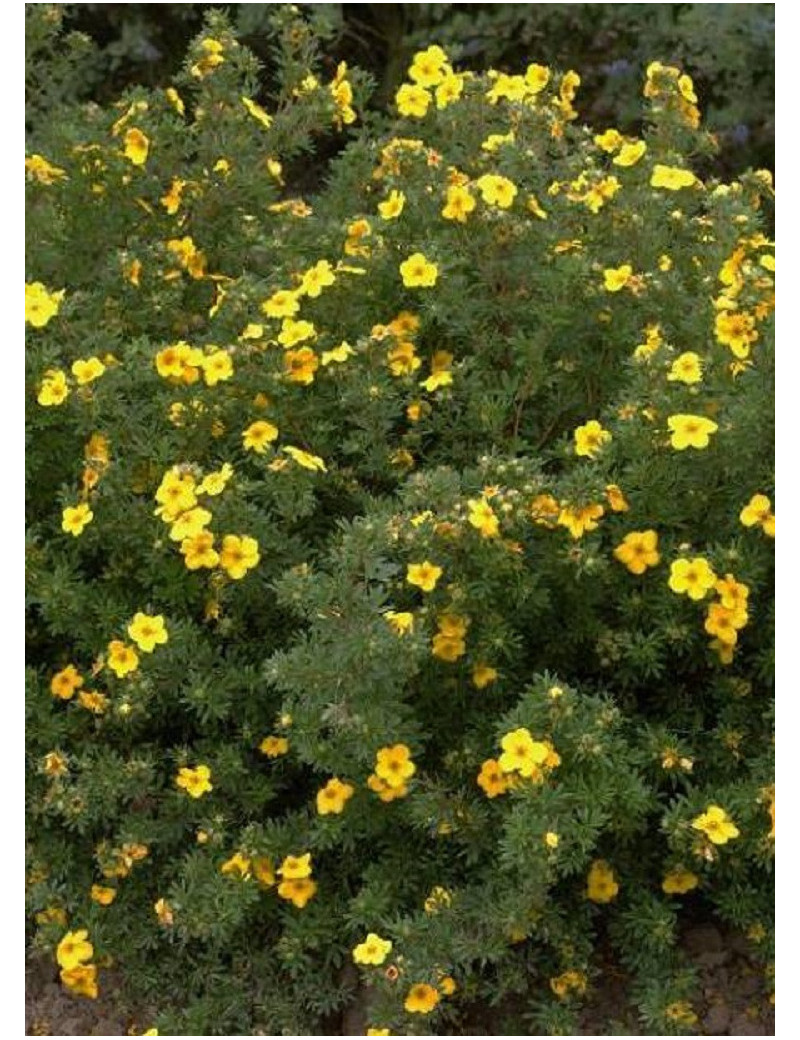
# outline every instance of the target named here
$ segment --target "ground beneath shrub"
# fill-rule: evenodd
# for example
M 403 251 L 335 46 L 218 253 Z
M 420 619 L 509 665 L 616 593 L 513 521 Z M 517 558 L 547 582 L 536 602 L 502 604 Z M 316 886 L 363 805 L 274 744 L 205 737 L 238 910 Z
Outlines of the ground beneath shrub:
M 774 1036 L 774 1010 L 768 999 L 763 968 L 752 957 L 749 945 L 742 936 L 709 923 L 690 926 L 684 933 L 682 944 L 698 972 L 699 990 L 694 1006 L 699 1016 L 698 1035 Z M 26 1035 L 72 1036 L 125 1036 L 132 1032 L 140 1034 L 152 1024 L 148 1016 L 127 1007 L 119 990 L 105 972 L 102 996 L 95 1001 L 71 996 L 61 987 L 51 961 L 30 958 L 26 970 Z M 604 986 L 595 992 L 584 1013 L 580 1035 L 643 1035 L 628 997 L 626 976 L 612 965 L 608 966 Z M 508 1029 L 498 1027 L 497 1012 L 490 1015 L 476 1015 L 466 1035 L 505 1035 Z M 354 1035 L 348 1030 L 366 1031 L 357 1008 L 347 1014 L 347 1031 L 332 1035 Z

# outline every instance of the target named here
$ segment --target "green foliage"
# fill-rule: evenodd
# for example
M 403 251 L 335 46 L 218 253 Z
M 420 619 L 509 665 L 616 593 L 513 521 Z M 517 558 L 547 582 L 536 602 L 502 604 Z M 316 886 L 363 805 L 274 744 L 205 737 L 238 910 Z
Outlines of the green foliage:
M 748 165 L 772 167 L 774 150 L 774 4 L 616 4 L 306 4 L 300 6 L 323 39 L 333 62 L 345 60 L 369 71 L 378 82 L 370 103 L 385 111 L 415 50 L 435 39 L 466 68 L 514 70 L 533 60 L 556 67 L 579 69 L 583 80 L 583 111 L 595 125 L 621 125 L 633 131 L 640 116 L 635 95 L 647 64 L 656 57 L 685 68 L 695 79 L 703 95 L 708 127 L 718 136 L 721 148 L 714 167 L 729 176 Z M 92 65 L 82 64 L 81 94 L 107 104 L 130 83 L 165 84 L 179 66 L 189 39 L 198 32 L 212 4 L 66 4 L 45 6 L 62 10 L 67 27 L 89 36 L 96 46 Z M 269 20 L 272 4 L 227 4 L 239 36 L 262 60 L 271 57 Z
M 410 1036 L 468 1030 L 472 1005 L 518 1006 L 523 1021 L 548 1034 L 573 1030 L 586 989 L 601 976 L 605 936 L 634 980 L 636 1002 L 648 1032 L 670 1034 L 692 1029 L 692 980 L 676 944 L 683 895 L 664 880 L 690 877 L 708 904 L 769 947 L 773 809 L 771 681 L 774 514 L 753 496 L 770 496 L 773 374 L 771 178 L 761 170 L 727 184 L 690 173 L 713 155 L 714 141 L 700 126 L 691 80 L 663 64 L 648 68 L 639 140 L 609 144 L 577 119 L 574 76 L 531 66 L 525 77 L 455 74 L 436 51 L 416 60 L 411 79 L 429 81 L 425 115 L 401 92 L 389 131 L 364 114 L 371 78 L 324 58 L 331 27 L 278 4 L 263 24 L 270 60 L 264 68 L 219 12 L 209 14 L 170 90 L 134 87 L 113 107 L 65 105 L 37 125 L 28 161 L 28 718 L 29 906 L 37 945 L 56 952 L 65 986 L 85 993 L 113 962 L 136 998 L 159 1008 L 158 1030 L 174 1035 L 319 1034 L 356 1001 L 372 1027 Z M 294 175 L 332 145 L 340 150 L 316 195 L 302 200 Z M 56 59 L 43 63 L 32 103 L 40 113 L 67 73 Z M 86 927 L 95 951 L 89 968 L 69 964 L 62 937 Z M 393 943 L 383 965 L 354 964 L 353 951 L 372 932 Z M 700 559 L 717 581 L 679 586 L 676 562 Z

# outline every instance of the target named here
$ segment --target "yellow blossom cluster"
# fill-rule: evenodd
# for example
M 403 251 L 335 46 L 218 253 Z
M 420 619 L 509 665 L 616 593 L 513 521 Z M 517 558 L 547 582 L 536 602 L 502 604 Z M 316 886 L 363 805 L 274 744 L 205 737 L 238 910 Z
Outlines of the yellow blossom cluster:
M 191 570 L 220 568 L 231 579 L 240 580 L 260 562 L 259 543 L 252 536 L 227 534 L 223 536 L 219 551 L 214 547 L 215 535 L 207 529 L 213 518 L 211 511 L 199 504 L 198 496 L 216 496 L 223 492 L 234 470 L 227 462 L 220 470 L 209 472 L 199 483 L 192 469 L 176 466 L 165 473 L 155 495 L 157 506 L 154 514 L 170 527 L 169 539 L 178 543 L 187 568 Z

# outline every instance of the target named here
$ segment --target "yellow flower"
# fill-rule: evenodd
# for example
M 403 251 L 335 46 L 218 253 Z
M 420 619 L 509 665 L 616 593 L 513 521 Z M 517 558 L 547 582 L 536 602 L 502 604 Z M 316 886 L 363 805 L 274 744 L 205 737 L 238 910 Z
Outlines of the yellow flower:
M 441 369 L 434 372 L 419 384 L 429 392 L 434 392 L 443 386 L 451 385 L 453 381 L 452 374 L 448 369 Z
M 25 282 L 25 322 L 37 328 L 45 327 L 52 317 L 58 313 L 59 307 L 64 295 L 64 290 L 50 293 L 42 282 L 29 283 Z
M 119 679 L 138 669 L 139 659 L 134 649 L 121 641 L 112 639 L 108 646 L 107 665 Z
M 197 799 L 214 788 L 210 782 L 211 772 L 208 766 L 201 764 L 194 768 L 186 767 L 181 768 L 175 780 L 176 785 L 187 792 L 191 797 Z
M 677 894 L 682 895 L 696 888 L 699 884 L 699 880 L 698 876 L 682 867 L 676 867 L 667 873 L 662 882 L 662 890 L 667 894 Z
M 405 781 L 411 778 L 416 771 L 416 767 L 410 757 L 410 750 L 405 744 L 398 744 L 393 746 L 380 748 L 376 754 L 375 775 L 390 787 L 395 789 L 405 786 Z
M 303 274 L 300 286 L 297 291 L 299 295 L 305 295 L 311 298 L 319 297 L 323 289 L 335 283 L 336 279 L 332 266 L 329 261 L 322 259 Z
M 258 882 L 266 887 L 270 887 L 275 884 L 276 878 L 273 866 L 270 860 L 264 857 L 256 857 L 251 864 L 253 872 Z
M 495 759 L 488 759 L 483 764 L 477 778 L 477 783 L 489 798 L 494 798 L 505 793 L 510 786 L 508 777 L 504 773 Z
M 479 662 L 473 667 L 472 674 L 472 681 L 477 689 L 482 689 L 495 682 L 498 678 L 498 671 L 493 667 L 483 662 Z
M 380 1028 L 370 1027 L 367 1030 L 365 1035 L 378 1036 L 387 1036 L 392 1034 L 388 1028 L 384 1029 Z
M 323 351 L 321 358 L 321 363 L 324 368 L 332 363 L 343 363 L 350 357 L 355 355 L 355 350 L 344 340 L 340 345 L 327 351 Z
M 171 87 L 167 87 L 165 90 L 165 96 L 174 109 L 182 116 L 185 114 L 185 107 L 183 101 L 175 88 Z
M 74 362 L 71 367 L 72 374 L 75 378 L 78 385 L 85 385 L 100 377 L 105 372 L 106 367 L 101 360 L 95 357 L 91 357 L 87 359 L 79 359 Z
M 534 63 L 527 66 L 525 77 L 526 86 L 531 94 L 535 95 L 542 91 L 546 86 L 550 79 L 550 68 Z
M 259 323 L 254 323 L 252 322 L 247 324 L 240 335 L 240 340 L 246 340 L 250 339 L 257 340 L 262 338 L 264 334 L 264 326 Z
M 446 219 L 465 223 L 469 214 L 475 209 L 477 204 L 475 198 L 467 188 L 461 185 L 452 185 L 447 188 L 445 205 L 440 214 Z
M 149 141 L 146 135 L 138 128 L 133 127 L 127 130 L 124 140 L 124 155 L 134 166 L 143 166 L 146 162 L 149 150 Z
M 181 514 L 172 522 L 170 529 L 170 539 L 177 542 L 182 542 L 188 539 L 193 538 L 200 534 L 212 519 L 212 514 L 207 510 L 201 507 L 196 507 Z
M 713 844 L 721 845 L 740 836 L 740 832 L 724 809 L 715 805 L 709 805 L 705 813 L 698 815 L 692 822 L 693 829 L 700 831 L 706 835 Z
M 773 538 L 775 537 L 775 517 L 771 510 L 771 500 L 766 496 L 757 492 L 741 511 L 739 517 L 741 523 L 746 527 L 760 525 L 765 534 Z
M 502 99 L 513 101 L 522 101 L 527 93 L 527 85 L 523 76 L 519 75 L 511 75 L 504 73 L 499 73 L 494 77 L 494 81 L 486 96 L 490 104 L 495 105 Z
M 411 374 L 421 366 L 421 362 L 415 352 L 414 344 L 410 341 L 404 340 L 396 344 L 387 354 L 387 363 L 392 374 L 397 377 Z
M 220 871 L 223 875 L 236 874 L 241 879 L 245 880 L 250 877 L 251 863 L 250 859 L 238 851 L 220 866 Z
M 88 940 L 88 929 L 81 929 L 74 932 L 70 931 L 63 936 L 58 945 L 56 951 L 57 962 L 61 968 L 69 970 L 77 967 L 93 957 L 94 951 L 92 944 Z
M 204 78 L 211 73 L 214 69 L 225 61 L 223 53 L 223 45 L 217 40 L 213 38 L 207 38 L 200 42 L 201 56 L 197 62 L 190 67 L 190 71 L 193 76 L 200 79 Z
M 439 981 L 439 991 L 445 996 L 452 996 L 457 990 L 457 985 L 454 979 L 450 976 L 442 976 Z
M 691 385 L 698 383 L 702 380 L 702 362 L 699 356 L 693 352 L 685 352 L 675 359 L 667 375 L 667 381 L 676 381 Z
M 704 627 L 705 631 L 710 635 L 714 636 L 720 643 L 733 647 L 738 641 L 738 630 L 746 625 L 748 618 L 747 611 L 741 608 L 734 610 L 727 608 L 720 603 L 713 603 L 709 605 Z
M 45 924 L 56 923 L 62 926 L 66 926 L 67 920 L 67 916 L 63 909 L 51 906 L 36 914 L 35 920 L 39 924 Z
M 510 208 L 518 191 L 516 185 L 506 177 L 495 174 L 484 174 L 476 181 L 476 185 L 485 203 L 505 209 Z
M 226 535 L 223 539 L 219 562 L 230 578 L 237 580 L 244 578 L 248 570 L 256 567 L 260 560 L 260 554 L 257 540 L 249 536 Z
M 605 152 L 610 154 L 614 152 L 622 146 L 624 139 L 618 130 L 611 128 L 602 133 L 594 136 L 594 143 Z
M 382 615 L 398 635 L 402 636 L 413 632 L 414 628 L 414 615 L 409 612 L 398 612 L 391 610 L 387 610 Z
M 409 77 L 423 86 L 434 86 L 442 80 L 448 73 L 447 56 L 443 49 L 434 43 L 423 51 L 415 53 L 412 64 L 409 69 Z
M 203 355 L 201 351 L 181 341 L 173 345 L 167 347 L 155 355 L 155 364 L 158 372 L 162 377 L 189 383 L 196 381 L 199 375 L 199 368 L 203 362 Z
M 71 534 L 76 537 L 80 535 L 84 529 L 92 520 L 94 515 L 88 504 L 81 503 L 74 507 L 65 507 L 62 516 L 62 522 L 61 526 L 63 531 Z
M 684 450 L 689 447 L 701 449 L 708 447 L 710 435 L 718 431 L 718 425 L 714 421 L 702 416 L 683 414 L 676 414 L 668 417 L 668 426 L 671 432 L 671 446 L 677 450 Z
M 268 129 L 272 124 L 272 119 L 262 107 L 247 97 L 241 96 L 242 103 L 250 115 L 260 123 L 264 128 Z
M 614 899 L 619 890 L 619 885 L 616 880 L 612 868 L 603 860 L 594 860 L 588 875 L 586 897 L 592 901 L 599 903 L 607 903 Z
M 264 738 L 259 745 L 259 750 L 269 758 L 276 758 L 287 753 L 289 749 L 289 743 L 288 738 L 271 735 Z
M 90 896 L 92 900 L 102 906 L 108 906 L 113 902 L 116 896 L 117 892 L 116 888 L 92 884 L 90 892 Z
M 261 311 L 269 317 L 278 318 L 293 317 L 299 310 L 300 304 L 298 298 L 298 293 L 288 290 L 277 290 L 272 296 L 261 303 Z
M 69 395 L 69 389 L 66 376 L 61 370 L 49 369 L 44 374 L 37 396 L 37 400 L 39 404 L 46 407 L 57 406 L 63 403 Z
M 633 274 L 633 269 L 631 265 L 626 263 L 617 268 L 612 268 L 604 269 L 604 288 L 610 292 L 617 292 L 624 288 L 630 281 Z
M 78 965 L 72 968 L 65 968 L 60 971 L 61 982 L 73 993 L 93 999 L 98 997 L 97 974 L 96 965 L 92 964 Z
M 220 470 L 207 473 L 201 483 L 196 490 L 198 494 L 207 494 L 212 496 L 216 496 L 222 493 L 233 473 L 233 467 L 228 463 L 224 463 Z
M 38 154 L 33 154 L 25 159 L 25 169 L 38 183 L 46 185 L 51 185 L 59 180 L 67 178 L 66 172 L 62 169 L 53 165 L 45 158 Z
M 215 386 L 218 382 L 227 380 L 232 377 L 234 370 L 232 359 L 228 352 L 224 350 L 216 350 L 211 353 L 202 357 L 201 364 L 205 383 L 209 386 Z
M 602 449 L 603 445 L 611 441 L 612 437 L 611 433 L 603 428 L 597 420 L 592 420 L 574 430 L 575 448 L 575 453 L 580 456 L 593 457 Z
M 485 498 L 475 500 L 468 500 L 469 511 L 468 516 L 469 523 L 479 531 L 484 538 L 491 538 L 499 535 L 499 521 L 490 504 Z
M 567 528 L 574 539 L 579 539 L 585 532 L 595 530 L 598 526 L 597 520 L 604 515 L 604 507 L 598 503 L 591 503 L 580 507 L 569 505 L 562 506 L 557 518 L 557 523 Z
M 443 572 L 442 568 L 426 560 L 419 564 L 409 564 L 407 568 L 407 582 L 418 587 L 425 592 L 432 592 Z
M 435 1008 L 438 1003 L 440 998 L 438 990 L 429 984 L 423 983 L 418 983 L 412 986 L 405 1000 L 404 1005 L 405 1010 L 410 1013 L 415 1013 L 428 1014 Z
M 669 587 L 678 594 L 686 593 L 693 600 L 698 601 L 704 598 L 716 583 L 717 577 L 705 558 L 701 557 L 690 559 L 681 558 L 671 564 L 670 576 L 668 580 Z
M 435 93 L 435 100 L 437 109 L 442 110 L 459 99 L 463 90 L 464 84 L 464 77 L 456 74 L 449 74 L 436 86 Z
M 759 334 L 755 327 L 755 317 L 744 310 L 732 312 L 723 310 L 715 316 L 715 334 L 718 342 L 729 347 L 734 355 L 740 359 L 745 359 L 749 356 L 751 345 L 758 340 Z
M 278 336 L 278 341 L 283 347 L 287 348 L 292 347 L 299 343 L 316 337 L 316 329 L 313 323 L 306 320 L 295 320 L 290 317 L 288 317 L 283 320 L 280 332 Z
M 432 655 L 440 659 L 449 662 L 453 662 L 465 654 L 466 650 L 466 645 L 462 637 L 439 632 L 433 637 L 432 644 Z
M 245 429 L 242 434 L 243 445 L 246 450 L 251 450 L 259 454 L 264 454 L 269 444 L 276 440 L 279 434 L 278 428 L 266 420 L 258 420 Z
M 69 771 L 66 759 L 59 753 L 55 751 L 51 751 L 44 756 L 42 762 L 42 769 L 46 775 L 56 777 L 66 775 Z
M 392 787 L 374 773 L 367 778 L 367 785 L 370 790 L 377 794 L 381 801 L 385 803 L 389 803 L 399 798 L 405 797 L 408 793 L 407 785 L 403 784 L 397 787 Z
M 317 793 L 316 800 L 317 811 L 320 815 L 341 814 L 344 810 L 346 803 L 355 794 L 353 786 L 334 777 Z
M 534 741 L 529 731 L 525 728 L 519 728 L 503 736 L 501 743 L 503 750 L 499 760 L 500 769 L 505 773 L 519 772 L 523 777 L 532 777 L 537 770 L 547 759 L 549 752 L 547 745 L 541 742 Z
M 638 575 L 643 574 L 647 568 L 656 566 L 660 560 L 660 556 L 657 550 L 658 536 L 656 531 L 651 529 L 644 531 L 634 531 L 627 534 L 620 545 L 615 548 L 614 553 L 615 558 L 625 565 L 631 573 Z
M 160 202 L 165 209 L 168 215 L 174 215 L 180 207 L 182 199 L 182 192 L 188 182 L 176 177 L 172 181 L 169 190 L 161 197 Z
M 311 853 L 306 853 L 300 856 L 289 855 L 285 857 L 277 872 L 286 880 L 306 879 L 310 877 L 312 872 L 311 857 Z
M 438 268 L 436 264 L 430 261 L 421 253 L 417 252 L 413 254 L 400 264 L 400 272 L 405 288 L 418 287 L 432 287 L 436 284 L 438 273 Z
M 393 946 L 392 941 L 383 939 L 375 933 L 369 933 L 364 941 L 356 946 L 352 952 L 353 961 L 358 964 L 379 966 L 384 963 Z
M 155 496 L 160 508 L 156 510 L 156 514 L 167 523 L 173 523 L 182 514 L 193 508 L 198 502 L 195 492 L 195 478 L 189 473 L 182 473 L 176 469 L 166 471 L 162 477 Z
M 155 902 L 153 908 L 160 924 L 166 927 L 172 926 L 174 920 L 174 916 L 173 911 L 169 903 L 162 897 Z
M 612 161 L 616 166 L 627 167 L 632 166 L 640 160 L 647 150 L 647 146 L 645 142 L 640 140 L 635 140 L 624 143 L 617 154 Z
M 291 445 L 286 445 L 281 449 L 287 454 L 299 465 L 303 468 L 313 471 L 327 472 L 327 468 L 323 459 L 317 456 Z
M 78 695 L 78 700 L 81 706 L 96 714 L 103 714 L 107 710 L 108 704 L 108 698 L 104 695 L 100 693 L 91 691 L 81 691 Z
M 572 991 L 579 995 L 585 993 L 587 986 L 587 980 L 585 975 L 581 972 L 573 970 L 569 970 L 556 977 L 550 979 L 550 985 L 552 990 L 559 999 L 563 999 Z
M 139 649 L 150 654 L 154 650 L 156 645 L 167 644 L 168 636 L 163 615 L 150 616 L 138 611 L 128 627 L 128 633 Z
M 182 267 L 195 279 L 201 279 L 205 276 L 206 260 L 205 254 L 198 249 L 190 236 L 185 236 L 181 239 L 169 239 L 166 244 L 167 248 L 176 258 Z
M 450 638 L 463 638 L 466 634 L 467 629 L 469 625 L 469 619 L 462 616 L 447 613 L 440 616 L 437 623 L 440 633 Z
M 615 512 L 624 512 L 628 511 L 630 507 L 624 495 L 617 484 L 606 485 L 605 491 L 607 500 L 611 508 Z
M 674 191 L 693 186 L 698 180 L 690 170 L 659 164 L 655 164 L 651 175 L 650 186 L 657 188 L 663 188 Z
M 547 831 L 543 837 L 544 844 L 550 849 L 555 849 L 558 847 L 560 840 L 558 833 L 551 831 Z
M 414 84 L 403 83 L 396 92 L 395 99 L 400 116 L 421 118 L 425 116 L 432 99 L 431 95 L 424 87 Z
M 513 144 L 515 140 L 515 134 L 512 130 L 505 134 L 490 134 L 481 144 L 481 149 L 491 154 L 496 153 L 504 144 Z
M 715 590 L 720 597 L 722 605 L 727 609 L 735 611 L 746 611 L 749 594 L 749 588 L 746 584 L 737 582 L 733 575 L 729 573 L 724 578 L 717 581 L 715 585 Z
M 289 380 L 303 385 L 310 385 L 314 380 L 315 373 L 319 367 L 319 358 L 311 348 L 305 346 L 295 350 L 287 350 L 284 356 L 285 373 Z
M 318 884 L 309 878 L 297 878 L 282 881 L 278 887 L 278 895 L 283 899 L 289 901 L 296 907 L 302 909 L 316 893 Z
M 404 193 L 395 189 L 391 191 L 387 199 L 378 204 L 378 209 L 381 216 L 387 220 L 399 218 L 403 210 L 406 198 Z
M 431 890 L 424 902 L 424 907 L 425 913 L 431 915 L 449 907 L 452 903 L 452 894 L 444 887 L 436 885 Z

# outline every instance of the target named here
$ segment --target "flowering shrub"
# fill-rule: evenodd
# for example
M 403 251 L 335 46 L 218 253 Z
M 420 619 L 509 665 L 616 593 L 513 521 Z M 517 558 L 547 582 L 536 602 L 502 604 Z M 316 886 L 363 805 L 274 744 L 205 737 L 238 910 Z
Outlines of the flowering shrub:
M 772 181 L 760 171 L 729 184 L 700 181 L 691 161 L 710 152 L 690 78 L 655 61 L 647 71 L 642 139 L 579 124 L 576 75 L 532 64 L 519 74 L 456 72 L 437 45 L 416 54 L 390 126 L 358 127 L 366 80 L 345 66 L 324 74 L 315 39 L 293 7 L 273 14 L 276 90 L 264 100 L 255 61 L 214 14 L 168 91 L 133 90 L 114 110 L 75 109 L 27 159 L 30 241 L 26 303 L 29 431 L 29 900 L 37 945 L 52 950 L 66 988 L 93 998 L 112 965 L 170 1034 L 316 1033 L 356 1000 L 371 1035 L 456 1032 L 471 1003 L 522 998 L 533 1031 L 569 1032 L 598 972 L 597 937 L 606 934 L 629 971 L 644 1024 L 655 1033 L 692 1032 L 692 978 L 674 945 L 684 897 L 696 892 L 768 950 L 774 822 L 771 742 L 773 485 L 771 461 L 773 249 L 767 235 Z M 312 199 L 291 189 L 305 153 L 326 134 L 348 141 Z

